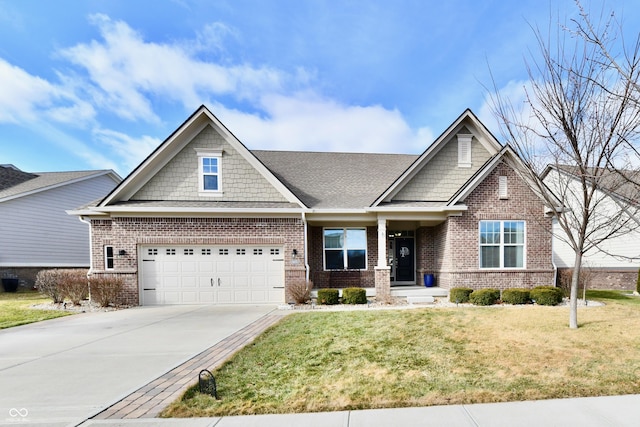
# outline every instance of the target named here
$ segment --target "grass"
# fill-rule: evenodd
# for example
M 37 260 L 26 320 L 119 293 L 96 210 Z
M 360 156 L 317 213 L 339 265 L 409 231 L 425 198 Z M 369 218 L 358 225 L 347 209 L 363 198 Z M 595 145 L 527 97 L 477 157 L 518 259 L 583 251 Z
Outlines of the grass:
M 51 301 L 48 297 L 43 297 L 40 293 L 32 291 L 23 291 L 14 293 L 0 292 L 0 329 L 3 329 L 30 323 L 46 320 L 63 316 L 70 314 L 69 312 L 54 310 L 45 310 L 32 308 L 33 305 L 43 304 Z
M 215 373 L 220 400 L 201 394 L 193 387 L 163 412 L 164 417 L 187 417 L 271 413 L 311 412 L 390 407 L 421 406 L 640 393 L 640 298 L 594 290 L 587 297 L 606 301 L 606 307 L 579 307 L 580 329 L 568 329 L 568 308 L 531 306 L 336 312 L 316 312 L 296 314 L 287 317 L 229 360 Z

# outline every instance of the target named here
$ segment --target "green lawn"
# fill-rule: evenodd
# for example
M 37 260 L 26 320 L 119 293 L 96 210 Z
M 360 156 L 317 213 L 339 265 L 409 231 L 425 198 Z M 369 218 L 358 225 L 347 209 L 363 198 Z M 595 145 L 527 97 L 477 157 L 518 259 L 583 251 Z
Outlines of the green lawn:
M 32 291 L 26 291 L 13 293 L 0 292 L 0 329 L 8 328 L 29 323 L 37 322 L 68 315 L 68 312 L 57 310 L 47 310 L 35 309 L 30 306 L 46 303 L 51 301 L 48 297 L 43 297 L 40 293 Z
M 245 414 L 305 412 L 521 400 L 640 393 L 640 298 L 598 291 L 589 293 L 589 298 L 606 300 L 606 307 L 579 307 L 579 330 L 568 329 L 568 308 L 538 306 L 433 308 L 382 311 L 312 312 L 291 315 L 266 332 L 251 345 L 241 351 L 215 372 L 220 400 L 197 393 L 194 387 L 164 412 L 163 416 L 188 417 Z

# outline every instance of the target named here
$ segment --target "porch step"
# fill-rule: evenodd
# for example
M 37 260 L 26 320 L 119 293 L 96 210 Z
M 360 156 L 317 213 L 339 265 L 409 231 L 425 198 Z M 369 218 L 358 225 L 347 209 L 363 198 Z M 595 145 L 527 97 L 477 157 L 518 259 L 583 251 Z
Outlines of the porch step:
M 429 303 L 435 303 L 435 298 L 432 296 L 408 296 L 406 301 L 410 304 Z
M 391 296 L 396 297 L 423 297 L 427 296 L 436 297 L 448 297 L 448 289 L 437 287 L 410 286 L 399 286 L 397 287 L 391 287 Z

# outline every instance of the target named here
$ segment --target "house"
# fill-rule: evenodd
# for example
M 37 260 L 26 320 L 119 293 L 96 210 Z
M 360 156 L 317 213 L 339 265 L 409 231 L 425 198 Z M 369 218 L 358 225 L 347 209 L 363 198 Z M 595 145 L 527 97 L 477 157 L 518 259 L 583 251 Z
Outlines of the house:
M 116 173 L 110 170 L 29 173 L 21 170 L 12 165 L 0 165 L 0 271 L 17 275 L 25 284 L 32 285 L 38 271 L 43 268 L 90 267 L 89 246 L 89 227 L 66 213 L 67 210 L 86 204 L 103 197 L 122 180 Z
M 595 191 L 592 203 L 594 213 L 588 231 L 590 238 L 601 238 L 603 233 L 607 233 L 607 238 L 595 248 L 585 253 L 582 260 L 582 281 L 589 288 L 620 289 L 635 290 L 640 264 L 640 186 L 637 171 L 623 170 L 621 174 L 617 172 L 599 169 L 597 175 L 591 170 L 590 175 L 596 176 L 601 189 Z M 581 214 L 581 194 L 580 175 L 574 166 L 562 165 L 549 165 L 541 175 L 543 182 L 558 195 L 565 205 L 565 215 Z M 566 234 L 554 218 L 553 225 L 553 244 L 554 262 L 561 276 L 573 270 L 575 254 L 567 242 Z M 613 236 L 608 235 L 613 229 L 606 224 L 613 218 L 617 218 L 618 213 L 624 213 Z
M 461 286 L 505 288 L 553 284 L 551 218 L 545 215 L 545 205 L 517 171 L 521 161 L 508 146 L 502 147 L 469 109 L 456 119 L 421 155 L 410 155 L 249 150 L 203 105 L 193 114 L 108 195 L 98 203 L 72 212 L 91 224 L 92 275 L 119 275 L 126 283 L 122 301 L 131 304 L 230 303 L 286 303 L 291 285 L 310 278 L 315 288 L 359 286 L 378 296 L 388 296 L 392 290 L 421 286 L 424 274 L 433 274 L 437 285 L 444 289 Z

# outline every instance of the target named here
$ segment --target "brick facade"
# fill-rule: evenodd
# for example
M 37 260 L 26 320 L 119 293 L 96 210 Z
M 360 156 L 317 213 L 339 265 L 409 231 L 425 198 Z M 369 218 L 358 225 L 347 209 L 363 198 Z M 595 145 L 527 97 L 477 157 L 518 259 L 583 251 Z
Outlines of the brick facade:
M 230 244 L 267 245 L 271 244 L 283 247 L 285 258 L 285 293 L 289 281 L 305 276 L 305 267 L 299 260 L 304 259 L 304 237 L 302 220 L 298 218 L 148 218 L 117 217 L 107 220 L 91 220 L 92 244 L 92 274 L 117 274 L 125 280 L 125 288 L 120 303 L 135 305 L 139 305 L 138 264 L 138 249 L 140 245 L 154 244 L 195 245 L 219 245 Z M 114 270 L 104 271 L 104 245 L 112 245 L 116 253 L 123 249 L 126 255 L 114 257 Z M 295 248 L 298 256 L 293 260 L 292 253 Z
M 439 285 L 448 288 L 462 286 L 476 288 L 492 287 L 502 289 L 513 287 L 531 287 L 541 285 L 553 285 L 554 273 L 552 262 L 552 251 L 551 218 L 544 215 L 544 205 L 528 186 L 508 165 L 501 162 L 486 178 L 464 201 L 469 209 L 460 216 L 452 216 L 444 223 L 434 228 L 435 264 Z M 526 269 L 485 270 L 479 268 L 479 224 L 480 220 L 524 220 L 526 224 Z M 498 195 L 498 176 L 506 176 L 508 184 L 508 199 L 500 199 Z

